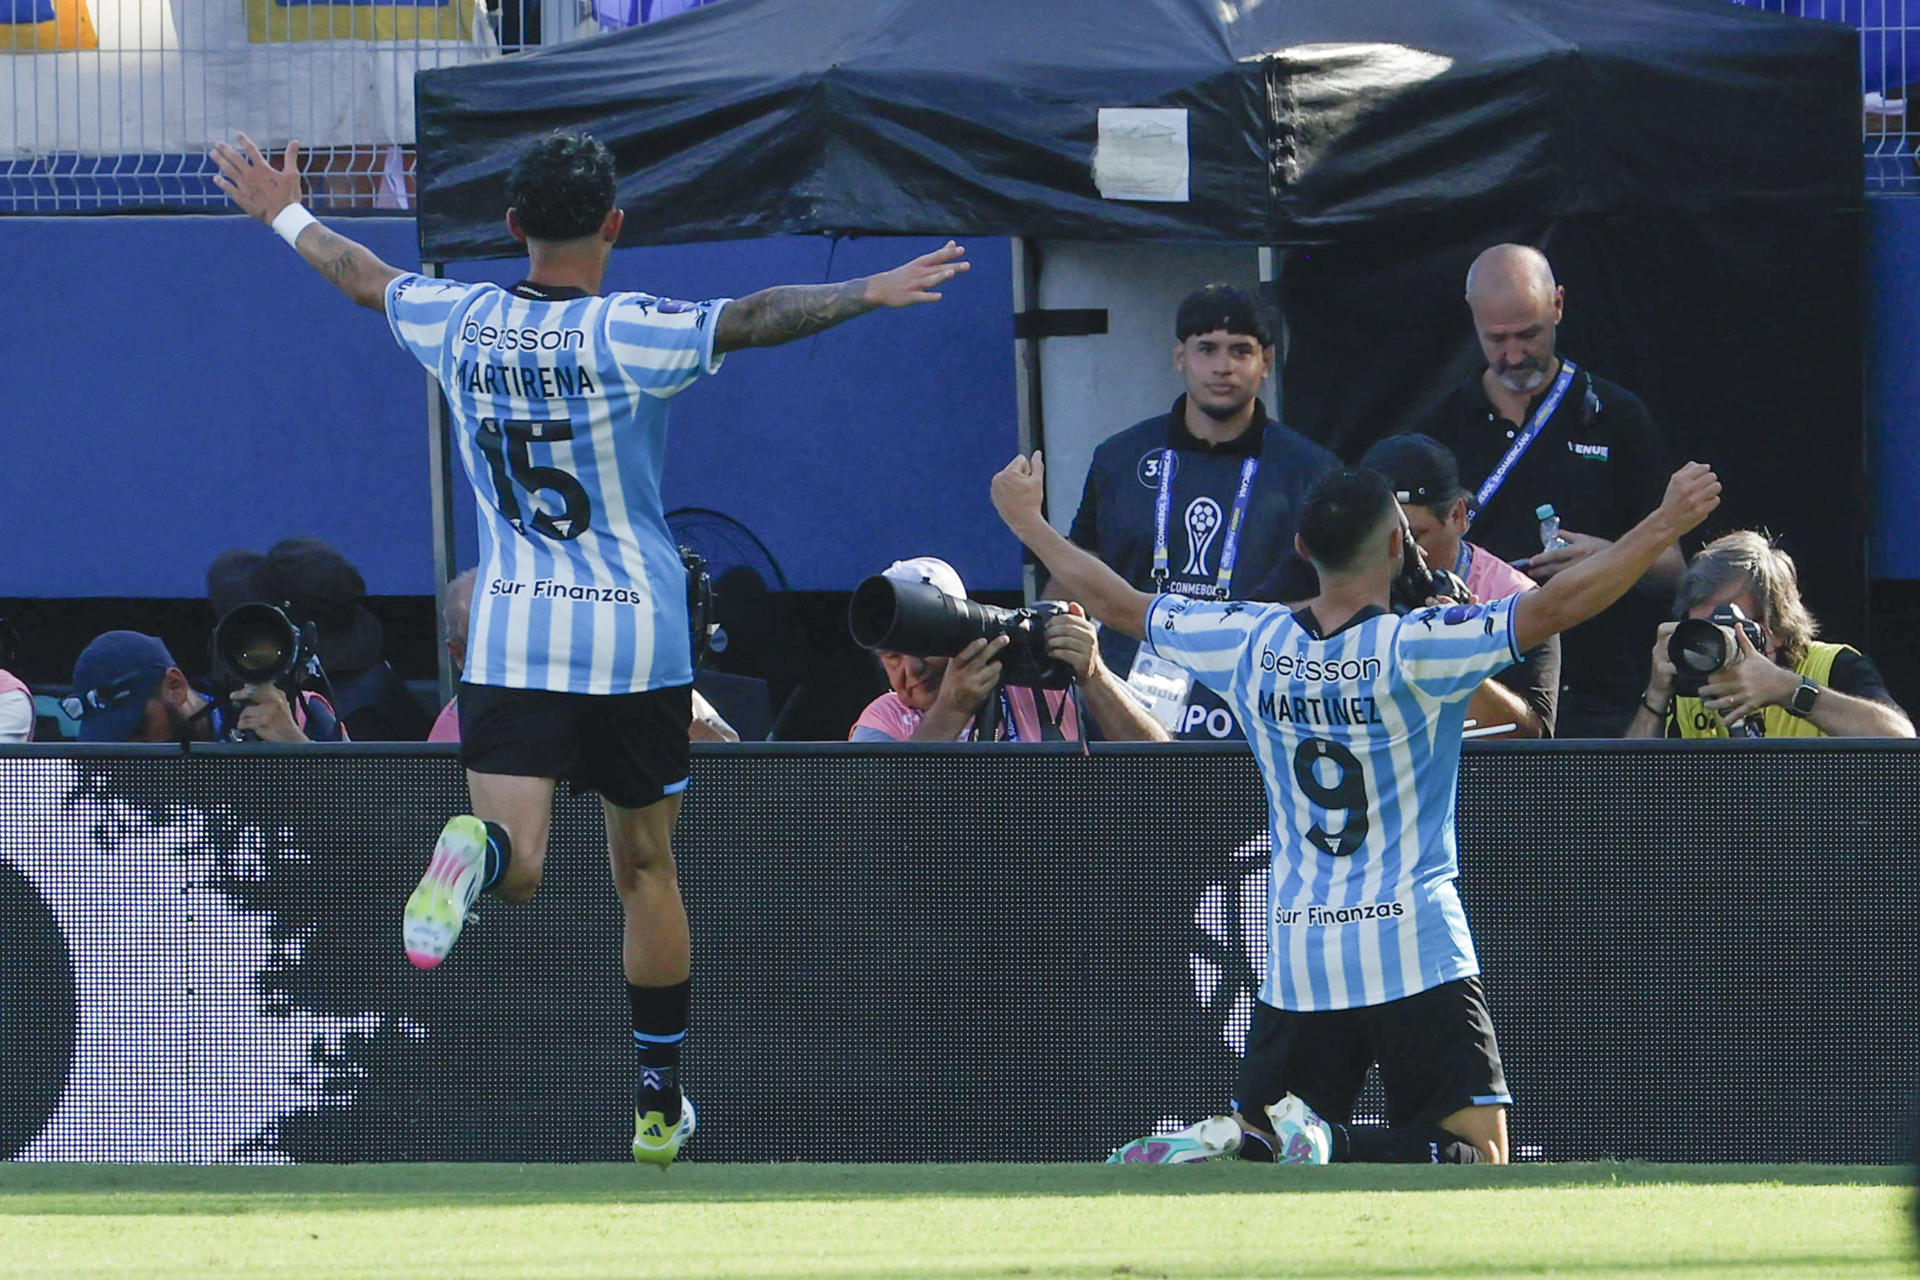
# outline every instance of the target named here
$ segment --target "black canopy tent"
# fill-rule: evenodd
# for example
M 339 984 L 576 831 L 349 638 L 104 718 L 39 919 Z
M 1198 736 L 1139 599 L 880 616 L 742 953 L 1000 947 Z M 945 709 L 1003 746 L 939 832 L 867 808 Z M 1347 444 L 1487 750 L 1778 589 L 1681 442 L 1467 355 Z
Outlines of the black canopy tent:
M 501 224 L 503 175 L 520 145 L 550 127 L 588 128 L 611 147 L 621 168 L 626 244 L 665 243 L 788 233 L 1009 235 L 1037 240 L 1226 241 L 1279 250 L 1280 303 L 1290 343 L 1283 375 L 1289 420 L 1344 453 L 1402 425 L 1476 359 L 1459 285 L 1474 250 L 1504 238 L 1541 244 L 1570 288 L 1566 348 L 1644 395 L 1681 453 L 1711 458 L 1729 479 L 1728 523 L 1771 523 L 1810 567 L 1809 596 L 1856 636 L 1864 585 L 1860 478 L 1859 255 L 1863 212 L 1856 33 L 1707 0 L 1088 0 L 1065 6 L 1009 0 L 728 0 L 664 22 L 519 58 L 422 73 L 417 82 L 421 251 L 428 262 L 519 253 Z M 1101 108 L 1183 108 L 1187 132 L 1186 200 L 1105 199 L 1096 177 Z M 1798 456 L 1811 424 L 1819 425 L 1819 465 Z
M 1017 0 L 728 0 L 667 21 L 518 58 L 422 73 L 417 90 L 422 253 L 434 261 L 518 253 L 500 222 L 500 183 L 517 147 L 547 127 L 588 128 L 612 148 L 622 168 L 628 243 L 662 243 L 800 232 L 1002 234 L 1054 239 L 1225 240 L 1276 246 L 1350 237 L 1443 215 L 1453 221 L 1521 207 L 1533 217 L 1817 202 L 1853 207 L 1861 187 L 1846 158 L 1857 146 L 1857 51 L 1847 29 L 1753 13 L 1716 0 L 1131 0 L 1049 5 Z M 1190 113 L 1191 199 L 1179 204 L 1102 200 L 1092 176 L 1099 107 L 1182 107 Z

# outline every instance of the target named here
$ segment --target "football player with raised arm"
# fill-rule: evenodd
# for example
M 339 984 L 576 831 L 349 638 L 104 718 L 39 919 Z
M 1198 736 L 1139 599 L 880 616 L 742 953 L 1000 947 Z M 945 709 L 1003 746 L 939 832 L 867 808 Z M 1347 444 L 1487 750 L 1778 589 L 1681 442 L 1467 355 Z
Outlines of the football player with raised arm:
M 1537 590 L 1491 602 L 1390 612 L 1389 588 L 1400 568 L 1406 527 L 1389 482 L 1373 471 L 1344 469 L 1325 476 L 1309 491 L 1294 544 L 1319 572 L 1320 594 L 1296 606 L 1143 594 L 1052 528 L 1042 515 L 1043 465 L 1039 454 L 1014 459 L 992 482 L 993 501 L 1008 526 L 1041 560 L 1060 589 L 1101 622 L 1143 639 L 1155 655 L 1182 665 L 1226 700 L 1244 726 L 1268 794 L 1271 817 L 1267 966 L 1250 1027 L 1232 1114 L 1127 1143 L 1111 1159 L 1121 1162 L 1180 1163 L 1234 1156 L 1283 1162 L 1506 1162 L 1508 1155 L 1506 1086 L 1473 943 L 1456 888 L 1455 797 L 1465 705 L 1481 680 L 1620 598 L 1672 544 L 1718 506 L 1721 485 L 1708 467 L 1692 462 L 1672 475 L 1661 505 L 1618 540 Z M 1354 1126 L 1353 1109 L 1368 1070 L 1377 1061 L 1388 1098 L 1387 1126 Z
M 243 135 L 213 148 L 217 184 L 245 212 L 269 225 L 354 303 L 385 313 L 397 343 L 435 375 L 451 407 L 453 435 L 478 504 L 480 556 L 459 705 L 461 747 L 473 812 L 449 820 L 403 913 L 403 945 L 414 965 L 430 969 L 447 955 L 481 891 L 513 903 L 529 899 L 540 882 L 556 779 L 602 794 L 613 881 L 624 907 L 623 961 L 639 1063 L 633 1158 L 667 1165 L 695 1129 L 695 1112 L 678 1087 L 679 1054 L 688 1027 L 690 943 L 670 840 L 689 775 L 688 730 L 692 673 L 685 569 L 663 514 L 660 483 L 669 400 L 737 348 L 789 343 L 874 310 L 939 301 L 939 288 L 969 267 L 953 242 L 884 273 L 834 284 L 772 287 L 736 300 L 682 302 L 635 292 L 600 292 L 623 223 L 612 156 L 587 134 L 553 133 L 528 146 L 507 178 L 505 224 L 528 251 L 526 279 L 510 288 L 430 278 L 389 266 L 361 244 L 319 223 L 302 205 L 297 143 L 276 167 Z

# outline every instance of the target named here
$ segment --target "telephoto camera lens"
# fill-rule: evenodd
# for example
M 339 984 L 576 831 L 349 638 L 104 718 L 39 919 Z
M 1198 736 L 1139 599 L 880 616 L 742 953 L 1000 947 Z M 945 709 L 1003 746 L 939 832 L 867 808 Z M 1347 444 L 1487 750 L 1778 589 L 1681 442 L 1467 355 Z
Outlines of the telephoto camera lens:
M 219 621 L 214 632 L 214 649 L 217 658 L 232 675 L 245 684 L 264 684 L 277 682 L 295 666 L 300 654 L 300 633 L 283 611 L 271 605 L 256 602 L 238 605 Z
M 854 639 L 861 647 L 925 657 L 953 657 L 974 640 L 1009 635 L 1011 642 L 1000 656 L 1004 684 L 1063 690 L 1072 684 L 1073 672 L 1065 662 L 1047 655 L 1044 632 L 1047 618 L 1066 611 L 1065 605 L 1045 600 L 1023 609 L 1010 610 L 949 596 L 930 584 L 899 581 L 875 574 L 859 583 L 849 604 L 849 627 Z

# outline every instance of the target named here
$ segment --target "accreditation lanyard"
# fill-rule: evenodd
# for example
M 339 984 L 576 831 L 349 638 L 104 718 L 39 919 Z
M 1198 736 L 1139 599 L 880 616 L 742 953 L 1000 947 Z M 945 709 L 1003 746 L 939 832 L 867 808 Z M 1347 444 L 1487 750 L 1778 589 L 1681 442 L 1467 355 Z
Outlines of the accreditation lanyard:
M 1227 521 L 1214 594 L 1217 599 L 1227 599 L 1237 557 L 1239 539 L 1250 497 L 1253 480 L 1258 468 L 1258 458 L 1249 456 L 1244 460 L 1236 496 Z M 1175 463 L 1175 451 L 1169 447 L 1161 454 L 1161 474 L 1155 510 L 1155 536 L 1152 571 L 1156 592 L 1166 592 L 1170 573 L 1167 533 L 1172 499 L 1171 486 Z
M 1505 481 L 1510 472 L 1544 428 L 1562 401 L 1577 371 L 1573 361 L 1562 359 L 1562 368 L 1549 393 L 1527 426 L 1509 448 L 1475 494 L 1472 509 L 1469 514 L 1470 521 L 1486 508 Z

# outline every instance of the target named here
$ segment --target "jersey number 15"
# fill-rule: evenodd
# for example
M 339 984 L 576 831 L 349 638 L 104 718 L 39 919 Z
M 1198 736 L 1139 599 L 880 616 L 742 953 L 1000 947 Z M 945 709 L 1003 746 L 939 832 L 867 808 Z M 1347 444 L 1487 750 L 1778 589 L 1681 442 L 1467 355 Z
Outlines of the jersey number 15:
M 530 523 L 533 531 L 558 540 L 573 540 L 586 531 L 592 517 L 592 503 L 586 489 L 574 475 L 558 467 L 533 465 L 530 447 L 535 443 L 550 444 L 573 439 L 571 422 L 488 419 L 481 420 L 475 441 L 487 459 L 496 494 L 496 505 L 517 532 L 526 533 L 529 523 L 523 516 L 516 486 L 526 490 L 533 513 Z M 541 507 L 537 495 L 543 491 L 557 494 L 563 508 L 554 516 Z

